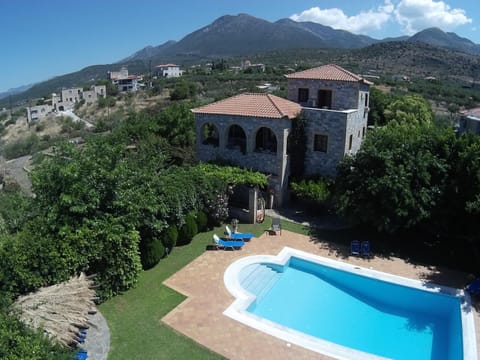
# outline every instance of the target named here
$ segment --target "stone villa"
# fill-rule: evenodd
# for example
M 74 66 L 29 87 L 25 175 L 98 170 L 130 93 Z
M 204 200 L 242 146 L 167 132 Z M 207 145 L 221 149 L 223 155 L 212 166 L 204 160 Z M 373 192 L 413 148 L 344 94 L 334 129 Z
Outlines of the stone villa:
M 76 103 L 83 101 L 88 104 L 96 102 L 100 98 L 106 98 L 106 85 L 92 85 L 89 90 L 83 90 L 83 88 L 77 88 L 63 89 L 60 94 L 53 93 L 51 100 L 47 101 L 52 103 L 50 104 L 39 105 L 27 107 L 27 122 L 30 123 L 35 122 L 53 113 L 53 112 L 66 111 L 74 109 Z
M 306 150 L 304 167 L 306 175 L 320 175 L 330 177 L 336 176 L 336 167 L 345 155 L 357 153 L 366 134 L 370 82 L 336 65 L 331 64 L 287 75 L 288 85 L 288 100 L 269 94 L 257 94 L 245 93 L 222 100 L 194 109 L 197 140 L 196 149 L 198 160 L 205 161 L 224 159 L 233 162 L 243 167 L 269 174 L 270 185 L 275 195 L 275 205 L 280 207 L 285 200 L 290 172 L 290 160 L 287 146 L 293 123 L 298 116 L 302 115 L 305 120 Z

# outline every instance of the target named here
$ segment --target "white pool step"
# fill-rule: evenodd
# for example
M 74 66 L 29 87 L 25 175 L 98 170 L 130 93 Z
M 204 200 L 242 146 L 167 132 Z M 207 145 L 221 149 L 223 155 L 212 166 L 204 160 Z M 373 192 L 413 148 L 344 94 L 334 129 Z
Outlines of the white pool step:
M 257 296 L 257 301 L 261 299 L 274 285 L 280 276 L 279 272 L 265 265 L 259 264 L 254 264 L 244 269 L 240 275 L 240 282 L 243 288 L 253 294 Z

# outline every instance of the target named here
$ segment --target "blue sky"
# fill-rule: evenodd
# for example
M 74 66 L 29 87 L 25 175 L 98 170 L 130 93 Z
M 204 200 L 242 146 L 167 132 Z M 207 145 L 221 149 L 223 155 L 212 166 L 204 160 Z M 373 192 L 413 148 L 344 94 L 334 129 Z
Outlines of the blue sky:
M 447 31 L 451 31 L 480 44 L 480 7 L 477 0 L 364 0 L 360 1 L 344 0 L 180 0 L 172 1 L 144 0 L 0 0 L 0 92 L 10 88 L 45 80 L 51 77 L 79 70 L 84 67 L 95 64 L 112 63 L 128 56 L 147 45 L 158 45 L 168 40 L 179 40 L 190 32 L 207 25 L 222 15 L 244 13 L 271 21 L 289 17 L 298 21 L 312 21 L 360 34 L 364 34 L 377 38 L 414 33 L 425 28 L 435 26 Z

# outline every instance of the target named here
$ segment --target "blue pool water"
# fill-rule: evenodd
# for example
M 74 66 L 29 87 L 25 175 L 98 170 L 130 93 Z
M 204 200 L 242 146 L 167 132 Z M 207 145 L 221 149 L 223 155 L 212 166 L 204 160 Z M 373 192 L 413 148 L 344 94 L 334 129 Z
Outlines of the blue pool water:
M 411 360 L 463 360 L 463 349 L 460 298 L 403 286 L 352 273 L 292 257 L 284 267 L 267 264 L 252 266 L 244 271 L 241 282 L 245 289 L 258 297 L 249 307 L 247 311 L 276 323 L 324 340 L 361 351 L 389 358 Z

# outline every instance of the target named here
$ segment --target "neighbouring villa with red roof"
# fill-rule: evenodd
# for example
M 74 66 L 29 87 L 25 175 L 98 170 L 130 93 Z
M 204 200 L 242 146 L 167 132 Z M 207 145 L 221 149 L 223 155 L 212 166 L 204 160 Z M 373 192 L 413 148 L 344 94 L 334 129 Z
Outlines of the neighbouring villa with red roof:
M 194 109 L 197 139 L 196 150 L 198 159 L 202 161 L 221 159 L 235 163 L 242 167 L 269 174 L 270 186 L 274 189 L 276 206 L 281 206 L 286 199 L 290 171 L 289 136 L 292 131 L 292 125 L 300 115 L 305 121 L 306 149 L 304 164 L 304 175 L 320 175 L 330 177 L 336 176 L 336 165 L 348 154 L 354 154 L 359 150 L 366 133 L 370 82 L 336 65 L 331 64 L 287 75 L 288 87 L 288 100 L 270 94 L 258 93 L 244 93 Z

